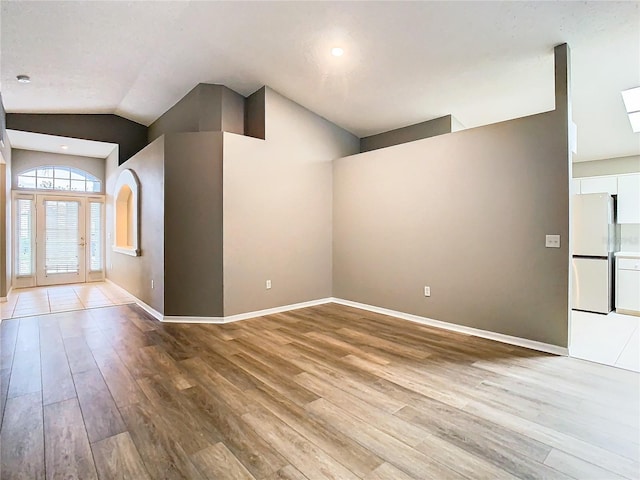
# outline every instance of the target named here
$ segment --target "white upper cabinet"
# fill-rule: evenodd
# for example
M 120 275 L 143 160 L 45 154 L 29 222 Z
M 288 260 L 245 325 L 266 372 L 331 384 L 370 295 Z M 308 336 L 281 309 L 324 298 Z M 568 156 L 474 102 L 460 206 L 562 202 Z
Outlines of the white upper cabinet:
M 640 174 L 634 174 L 630 175 L 622 175 L 618 176 L 617 218 L 617 222 L 621 224 L 640 223 Z
M 618 177 L 614 176 L 609 177 L 581 178 L 580 194 L 603 193 L 614 195 L 618 193 L 618 185 L 617 183 Z

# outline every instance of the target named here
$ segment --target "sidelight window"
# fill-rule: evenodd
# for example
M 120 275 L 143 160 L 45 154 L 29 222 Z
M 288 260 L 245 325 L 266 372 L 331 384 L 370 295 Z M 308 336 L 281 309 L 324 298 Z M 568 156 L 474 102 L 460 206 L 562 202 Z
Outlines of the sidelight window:
M 32 198 L 16 198 L 16 263 L 15 261 L 16 276 L 21 277 L 28 277 L 33 275 L 34 271 L 34 225 L 35 221 L 34 202 Z

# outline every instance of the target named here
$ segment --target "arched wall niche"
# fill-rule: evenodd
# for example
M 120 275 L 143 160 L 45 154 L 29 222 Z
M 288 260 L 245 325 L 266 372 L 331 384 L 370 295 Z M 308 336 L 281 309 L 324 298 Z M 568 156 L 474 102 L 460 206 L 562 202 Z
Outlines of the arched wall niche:
M 114 230 L 115 234 L 114 244 L 112 248 L 114 252 L 120 253 L 132 256 L 139 256 L 141 252 L 139 244 L 139 182 L 134 172 L 130 169 L 126 169 L 121 172 L 115 185 L 114 198 L 115 226 Z

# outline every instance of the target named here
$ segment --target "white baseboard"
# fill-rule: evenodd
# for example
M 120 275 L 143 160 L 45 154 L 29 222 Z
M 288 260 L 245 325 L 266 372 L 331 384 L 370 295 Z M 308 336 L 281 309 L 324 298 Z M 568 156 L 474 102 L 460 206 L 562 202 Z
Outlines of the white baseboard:
M 220 317 L 180 316 L 165 316 L 128 292 L 126 293 L 132 296 L 140 307 L 155 318 L 164 323 L 189 323 L 212 324 L 223 324 L 310 307 L 330 303 L 335 303 L 418 323 L 425 325 L 496 341 L 503 343 L 562 356 L 568 356 L 568 348 L 508 335 L 442 321 L 352 301 L 331 297 L 234 315 Z M 121 289 L 121 287 L 110 280 L 105 278 L 105 281 Z
M 8 295 L 4 297 L 0 297 L 0 303 L 3 303 L 8 301 L 8 298 L 11 293 L 13 289 L 13 287 L 11 286 L 8 291 L 7 294 Z
M 152 316 L 158 320 L 163 321 L 164 315 L 159 312 L 152 307 L 147 304 L 136 297 L 132 295 L 134 298 L 136 302 L 136 304 Z M 129 295 L 131 295 L 130 292 Z
M 125 293 L 133 298 L 136 304 L 152 316 L 158 320 L 162 321 L 163 315 L 152 307 L 147 304 L 113 281 L 105 277 L 104 281 L 117 288 L 121 290 Z
M 514 345 L 538 351 L 564 356 L 568 356 L 568 348 L 508 335 L 455 324 L 383 308 L 337 298 L 332 298 L 333 302 L 339 304 L 390 316 L 434 327 L 492 340 L 507 344 Z
M 227 316 L 221 317 L 201 317 L 179 316 L 164 316 L 161 321 L 172 323 L 197 323 L 220 324 L 230 323 L 240 321 L 257 317 L 275 314 L 329 303 L 333 302 L 333 298 L 325 298 L 316 300 L 287 305 L 278 307 Z
M 325 298 L 277 307 L 251 312 L 233 315 L 225 317 L 225 323 L 228 323 L 253 318 L 255 317 L 268 315 L 290 311 L 334 302 L 332 297 Z
M 159 320 L 165 323 L 189 323 L 212 324 L 221 324 L 228 323 L 225 319 L 225 317 L 217 317 L 209 316 L 211 317 L 189 316 L 164 316 Z
M 165 323 L 190 323 L 213 324 L 225 324 L 257 317 L 279 313 L 324 304 L 333 302 L 333 298 L 326 298 L 282 306 L 256 311 L 221 317 L 209 316 L 205 317 L 199 316 L 166 316 L 156 310 L 120 286 L 109 279 L 105 279 L 106 282 L 124 291 L 129 295 L 134 298 L 135 302 L 144 310 L 158 320 Z

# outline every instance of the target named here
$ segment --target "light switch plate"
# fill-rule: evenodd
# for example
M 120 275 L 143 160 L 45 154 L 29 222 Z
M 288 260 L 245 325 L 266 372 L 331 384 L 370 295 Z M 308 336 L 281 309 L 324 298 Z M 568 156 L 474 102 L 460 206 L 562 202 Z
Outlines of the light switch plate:
M 545 247 L 550 248 L 560 248 L 560 235 L 546 235 L 545 242 Z

